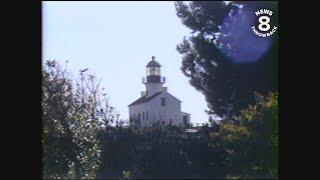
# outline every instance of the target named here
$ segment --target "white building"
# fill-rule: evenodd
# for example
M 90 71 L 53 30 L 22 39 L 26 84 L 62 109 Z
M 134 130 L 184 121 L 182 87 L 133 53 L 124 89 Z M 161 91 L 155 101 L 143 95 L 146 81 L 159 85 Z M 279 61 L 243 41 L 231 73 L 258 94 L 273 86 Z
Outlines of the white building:
M 190 124 L 190 114 L 181 111 L 181 101 L 172 95 L 167 91 L 167 87 L 162 87 L 165 82 L 165 77 L 161 77 L 160 69 L 161 65 L 157 62 L 153 56 L 151 61 L 146 65 L 147 70 L 147 74 L 146 78 L 143 78 L 142 81 L 146 87 L 146 91 L 141 91 L 141 97 L 136 100 L 129 105 L 129 109 L 130 125 L 134 125 L 140 127 L 149 127 L 155 124 L 165 125 L 170 124 L 178 126 L 186 126 Z

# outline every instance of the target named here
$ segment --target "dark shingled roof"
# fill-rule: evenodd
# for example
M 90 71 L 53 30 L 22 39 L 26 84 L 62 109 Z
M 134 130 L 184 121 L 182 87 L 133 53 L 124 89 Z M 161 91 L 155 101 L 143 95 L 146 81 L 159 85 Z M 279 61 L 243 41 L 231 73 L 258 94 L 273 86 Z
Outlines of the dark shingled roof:
M 154 60 L 152 60 L 145 66 L 148 67 L 161 67 L 161 66 L 158 62 L 153 59 Z
M 140 98 L 128 105 L 129 106 L 130 106 L 143 103 L 147 102 L 151 100 L 160 94 L 162 93 L 160 92 L 158 92 L 153 95 L 149 97 L 145 96 L 140 97 Z

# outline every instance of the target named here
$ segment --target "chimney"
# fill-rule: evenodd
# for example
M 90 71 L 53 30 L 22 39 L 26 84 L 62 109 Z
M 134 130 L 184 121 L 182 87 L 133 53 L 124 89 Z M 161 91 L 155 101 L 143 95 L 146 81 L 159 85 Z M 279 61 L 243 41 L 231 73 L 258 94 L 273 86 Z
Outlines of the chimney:
M 141 97 L 145 96 L 146 94 L 146 92 L 145 91 L 141 91 Z
M 167 92 L 167 87 L 162 87 L 162 92 Z

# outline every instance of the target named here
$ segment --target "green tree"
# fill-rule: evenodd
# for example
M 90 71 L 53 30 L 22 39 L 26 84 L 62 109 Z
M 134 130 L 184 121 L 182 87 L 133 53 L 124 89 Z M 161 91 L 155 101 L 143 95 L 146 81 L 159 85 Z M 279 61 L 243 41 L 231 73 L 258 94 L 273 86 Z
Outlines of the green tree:
M 96 82 L 95 77 L 86 73 L 84 69 L 80 71 L 80 79 L 75 86 L 66 69 L 62 69 L 55 61 L 47 61 L 42 72 L 42 88 L 43 92 L 42 101 L 43 123 L 43 174 L 44 178 L 53 179 L 59 178 L 78 179 L 86 178 L 87 179 L 94 178 L 100 163 L 101 149 L 97 136 L 99 131 L 104 127 L 108 125 L 109 118 L 111 113 L 106 100 L 103 95 L 104 93 L 100 90 L 99 83 Z
M 218 143 L 223 146 L 228 154 L 227 158 L 225 159 L 229 175 L 232 177 L 245 178 L 253 178 L 257 179 L 266 178 L 271 178 L 273 179 L 278 177 L 278 97 L 277 93 L 271 93 L 266 97 L 256 94 L 256 103 L 241 111 L 240 120 L 240 124 L 238 125 L 227 123 L 221 123 L 219 131 L 211 134 L 212 141 L 213 145 Z
M 181 71 L 190 79 L 191 85 L 203 93 L 208 104 L 210 114 L 216 114 L 221 117 L 227 117 L 227 119 L 232 119 L 238 116 L 240 110 L 246 107 L 254 101 L 253 95 L 255 91 L 265 95 L 270 91 L 275 91 L 277 87 L 277 62 L 278 56 L 277 52 L 278 46 L 276 35 L 270 42 L 259 42 L 255 44 L 257 38 L 252 38 L 252 32 L 242 30 L 236 25 L 246 23 L 247 14 L 244 13 L 262 6 L 267 7 L 274 7 L 276 3 L 260 2 L 236 2 L 226 3 L 222 1 L 213 2 L 209 1 L 194 1 L 187 3 L 178 1 L 175 4 L 177 15 L 181 20 L 183 24 L 192 30 L 192 34 L 187 38 L 185 37 L 182 43 L 177 46 L 177 50 L 183 55 Z M 272 45 L 257 59 L 253 63 L 254 56 L 240 54 L 255 47 L 259 47 L 267 43 Z M 241 52 L 236 56 L 229 56 L 235 52 Z M 223 50 L 230 46 L 231 49 L 226 52 Z

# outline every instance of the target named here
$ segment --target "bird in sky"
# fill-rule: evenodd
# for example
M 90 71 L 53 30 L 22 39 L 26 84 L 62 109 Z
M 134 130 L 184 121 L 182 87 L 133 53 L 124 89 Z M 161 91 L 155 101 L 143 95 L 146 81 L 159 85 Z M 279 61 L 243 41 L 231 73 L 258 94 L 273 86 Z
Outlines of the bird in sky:
M 84 69 L 79 71 L 82 73 L 88 70 L 88 68 L 86 68 Z

